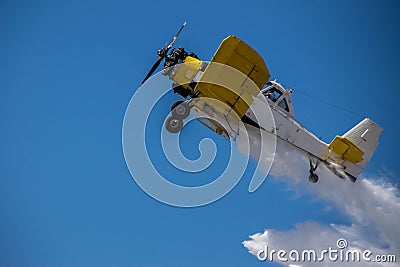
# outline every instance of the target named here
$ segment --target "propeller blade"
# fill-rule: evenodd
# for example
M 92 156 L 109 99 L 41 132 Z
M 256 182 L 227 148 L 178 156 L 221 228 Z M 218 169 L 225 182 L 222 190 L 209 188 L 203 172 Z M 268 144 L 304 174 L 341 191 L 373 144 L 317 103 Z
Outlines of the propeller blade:
M 167 49 L 170 49 L 173 45 L 177 39 L 179 35 L 183 29 L 186 25 L 186 22 L 183 23 L 183 24 L 175 35 L 170 42 L 167 47 Z
M 173 45 L 177 39 L 183 28 L 186 26 L 186 22 L 183 23 L 183 24 L 175 35 L 170 42 L 167 47 L 163 48 L 162 49 L 158 51 L 158 58 L 157 60 L 148 73 L 140 85 L 140 87 L 144 84 L 147 79 L 152 75 L 160 64 L 161 62 L 166 56 L 169 50 Z
M 164 57 L 159 57 L 158 59 L 152 67 L 142 82 L 141 81 L 140 87 L 145 83 L 147 79 L 151 76 L 160 64 Z

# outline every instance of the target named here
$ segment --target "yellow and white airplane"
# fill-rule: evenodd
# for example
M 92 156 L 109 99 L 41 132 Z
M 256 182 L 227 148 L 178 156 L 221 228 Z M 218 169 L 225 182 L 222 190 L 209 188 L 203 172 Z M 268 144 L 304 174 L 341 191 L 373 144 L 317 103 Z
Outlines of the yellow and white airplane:
M 337 177 L 354 182 L 365 167 L 377 147 L 379 139 L 383 129 L 371 120 L 366 118 L 343 135 L 337 136 L 328 144 L 322 141 L 296 121 L 291 97 L 292 89 L 288 90 L 276 81 L 269 81 L 270 74 L 262 57 L 251 47 L 235 36 L 229 36 L 223 40 L 218 49 L 209 63 L 202 61 L 193 53 L 188 53 L 181 47 L 169 52 L 186 23 L 184 23 L 177 33 L 166 47 L 158 51 L 158 59 L 144 79 L 142 84 L 152 75 L 164 58 L 165 60 L 163 74 L 169 77 L 173 82 L 173 90 L 185 100 L 174 103 L 171 108 L 171 114 L 165 122 L 166 129 L 172 133 L 177 133 L 182 129 L 184 119 L 188 117 L 191 107 L 203 114 L 207 114 L 209 118 L 201 118 L 199 121 L 220 135 L 229 140 L 239 134 L 232 125 L 238 119 L 248 127 L 253 127 L 273 135 L 279 140 L 285 142 L 308 157 L 310 162 L 309 181 L 313 183 L 318 182 L 318 176 L 315 172 L 320 163 L 325 164 Z M 266 128 L 259 124 L 259 120 L 253 111 L 254 107 L 267 104 L 270 108 L 274 122 L 272 127 Z M 217 117 L 226 121 L 225 128 L 218 122 Z

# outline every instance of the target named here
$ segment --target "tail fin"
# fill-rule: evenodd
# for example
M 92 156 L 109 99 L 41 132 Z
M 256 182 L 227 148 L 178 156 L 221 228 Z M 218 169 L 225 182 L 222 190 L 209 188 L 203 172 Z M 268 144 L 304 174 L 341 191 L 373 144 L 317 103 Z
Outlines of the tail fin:
M 363 170 L 369 161 L 376 149 L 378 145 L 378 141 L 380 136 L 384 129 L 378 125 L 371 120 L 366 118 L 353 128 L 347 132 L 344 136 L 351 140 L 355 144 L 364 152 L 363 160 L 362 160 L 359 165 Z
M 341 160 L 343 160 L 341 164 L 345 172 L 355 178 L 357 178 L 370 160 L 378 145 L 379 138 L 384 129 L 371 120 L 366 118 L 342 136 L 337 136 L 328 147 L 332 151 L 336 153 Z

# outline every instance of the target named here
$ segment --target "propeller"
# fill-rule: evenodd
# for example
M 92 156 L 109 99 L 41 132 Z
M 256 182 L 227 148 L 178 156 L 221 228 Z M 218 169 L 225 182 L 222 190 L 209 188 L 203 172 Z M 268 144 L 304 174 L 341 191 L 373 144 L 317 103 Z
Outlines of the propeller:
M 161 62 L 166 56 L 169 50 L 173 45 L 177 39 L 183 28 L 185 27 L 186 23 L 185 21 L 178 31 L 174 36 L 167 46 L 157 51 L 158 58 L 157 59 L 157 60 L 151 68 L 149 72 L 147 74 L 144 79 L 141 83 L 140 86 L 142 86 L 145 82 L 155 71 L 160 64 Z

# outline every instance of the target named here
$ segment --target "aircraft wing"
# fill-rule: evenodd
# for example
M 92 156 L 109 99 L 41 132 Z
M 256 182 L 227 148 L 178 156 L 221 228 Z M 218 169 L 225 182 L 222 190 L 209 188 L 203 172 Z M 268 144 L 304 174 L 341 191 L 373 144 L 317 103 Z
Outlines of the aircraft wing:
M 229 36 L 223 40 L 211 61 L 208 65 L 194 90 L 198 93 L 200 97 L 205 97 L 214 99 L 226 104 L 229 108 L 228 110 L 224 109 L 228 113 L 233 109 L 241 119 L 258 94 L 260 90 L 269 80 L 270 74 L 264 61 L 260 55 L 255 50 L 238 38 L 234 36 Z M 225 64 L 230 67 L 224 67 Z

